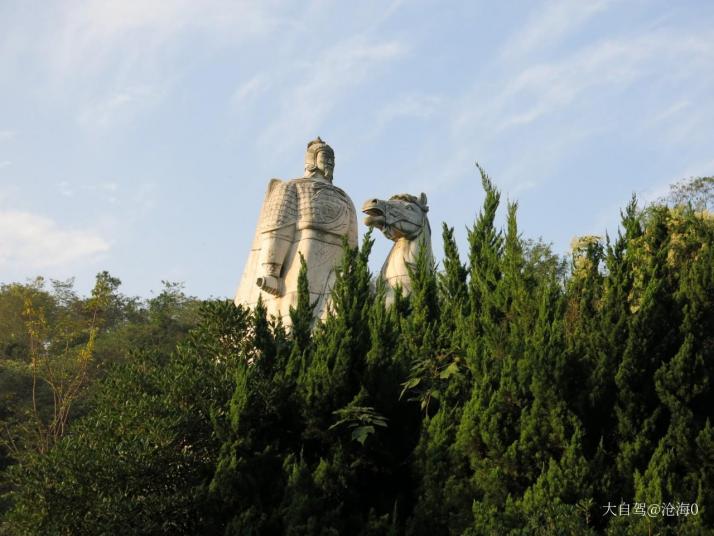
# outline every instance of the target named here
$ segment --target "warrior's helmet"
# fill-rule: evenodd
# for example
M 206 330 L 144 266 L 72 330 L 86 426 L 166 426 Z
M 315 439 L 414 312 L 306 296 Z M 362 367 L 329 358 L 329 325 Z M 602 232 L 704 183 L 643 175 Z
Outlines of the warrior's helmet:
M 318 136 L 315 140 L 313 140 L 308 143 L 305 158 L 305 167 L 306 171 L 311 172 L 315 171 L 319 168 L 317 164 L 319 153 L 324 153 L 325 159 L 325 168 L 327 169 L 321 170 L 326 178 L 332 180 L 332 177 L 335 164 L 335 158 L 333 149 Z

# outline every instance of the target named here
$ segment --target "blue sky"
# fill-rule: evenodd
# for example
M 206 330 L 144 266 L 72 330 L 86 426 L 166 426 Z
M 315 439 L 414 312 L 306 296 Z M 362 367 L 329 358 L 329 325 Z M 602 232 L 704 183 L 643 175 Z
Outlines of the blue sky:
M 679 178 L 714 173 L 714 2 L 681 1 L 385 2 L 170 0 L 60 1 L 0 0 L 0 282 L 23 281 L 36 275 L 62 279 L 75 275 L 79 291 L 91 289 L 94 274 L 105 269 L 122 279 L 124 293 L 147 296 L 161 288 L 161 280 L 184 281 L 188 292 L 203 297 L 232 297 L 240 277 L 268 179 L 301 176 L 306 141 L 320 134 L 336 151 L 335 183 L 347 191 L 358 208 L 366 198 L 427 192 L 433 229 L 444 221 L 455 227 L 464 254 L 466 226 L 472 224 L 483 198 L 474 162 L 481 163 L 507 198 L 519 201 L 519 225 L 525 237 L 542 237 L 564 253 L 574 235 L 614 233 L 621 209 L 634 191 L 644 200 L 655 199 Z M 377 235 L 372 265 L 377 271 L 391 244 Z M 435 233 L 435 254 L 441 255 L 441 236 Z

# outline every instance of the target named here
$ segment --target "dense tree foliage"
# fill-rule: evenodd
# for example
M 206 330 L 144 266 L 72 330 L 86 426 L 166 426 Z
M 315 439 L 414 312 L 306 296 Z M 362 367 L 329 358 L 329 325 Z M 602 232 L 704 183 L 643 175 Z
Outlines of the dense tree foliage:
M 81 298 L 73 289 L 72 281 L 51 281 L 49 287 L 41 277 L 27 284 L 9 284 L 0 286 L 0 471 L 36 453 L 46 453 L 66 432 L 70 423 L 78 417 L 90 412 L 94 405 L 93 393 L 102 389 L 97 383 L 114 366 L 127 360 L 130 353 L 139 348 L 166 356 L 198 321 L 199 300 L 185 296 L 179 284 L 165 283 L 163 291 L 147 301 L 125 297 L 118 290 L 121 282 L 105 272 L 98 274 L 91 297 Z M 0 473 L 0 496 L 8 490 L 8 480 Z M 0 515 L 6 509 L 7 501 L 0 497 Z
M 714 221 L 702 207 L 689 204 L 638 208 L 634 198 L 625 209 L 617 238 L 584 237 L 575 241 L 567 266 L 541 241 L 524 240 L 517 225 L 517 204 L 508 204 L 504 229 L 496 227 L 501 194 L 482 171 L 485 200 L 474 224 L 468 231 L 468 252 L 460 258 L 453 229 L 443 225 L 444 261 L 437 269 L 423 252 L 411 268 L 413 291 L 385 303 L 385 289 L 369 274 L 368 261 L 372 239 L 367 235 L 360 250 L 346 247 L 334 288 L 331 314 L 323 321 L 313 323 L 304 265 L 297 307 L 290 312 L 292 329 L 267 316 L 263 306 L 249 312 L 228 302 L 205 302 L 192 334 L 178 342 L 197 310 L 177 302 L 175 287 L 145 306 L 118 296 L 113 278 L 101 274 L 99 291 L 78 310 L 72 345 L 84 349 L 95 328 L 94 355 L 103 352 L 73 422 L 48 448 L 26 448 L 15 458 L 5 452 L 6 530 L 19 534 L 545 534 L 705 534 L 714 531 L 714 389 Z M 0 295 L 3 359 L 0 380 L 18 395 L 28 384 L 32 318 L 19 314 L 26 293 L 35 309 L 44 308 L 47 327 L 57 326 L 75 298 L 62 302 L 60 286 L 50 293 L 36 285 L 4 286 Z M 82 316 L 101 297 L 102 326 L 82 324 Z M 0 417 L 8 423 L 19 415 L 16 400 Z

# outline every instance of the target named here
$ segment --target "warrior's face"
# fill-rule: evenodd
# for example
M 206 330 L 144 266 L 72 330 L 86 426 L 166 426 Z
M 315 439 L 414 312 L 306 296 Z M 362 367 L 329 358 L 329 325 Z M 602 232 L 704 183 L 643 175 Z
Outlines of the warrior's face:
M 334 166 L 334 158 L 329 151 L 322 150 L 314 154 L 309 151 L 306 155 L 305 168 L 305 177 L 314 177 L 319 174 L 327 180 L 332 182 Z
M 334 165 L 334 161 L 330 155 L 327 151 L 319 151 L 316 157 L 316 166 L 322 173 L 325 178 L 332 181 L 333 175 Z

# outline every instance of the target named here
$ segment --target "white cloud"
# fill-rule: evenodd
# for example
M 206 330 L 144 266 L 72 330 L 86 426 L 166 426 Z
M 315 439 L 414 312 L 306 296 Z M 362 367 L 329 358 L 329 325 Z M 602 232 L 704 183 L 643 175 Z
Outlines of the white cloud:
M 312 61 L 300 66 L 300 72 L 306 73 L 292 84 L 283 96 L 278 118 L 267 127 L 260 136 L 261 145 L 273 147 L 290 147 L 306 137 L 313 136 L 338 102 L 349 95 L 351 91 L 366 79 L 375 77 L 379 68 L 386 63 L 397 60 L 406 54 L 407 48 L 403 43 L 396 41 L 373 42 L 360 37 L 347 39 L 325 50 Z
M 536 65 L 527 69 L 521 73 L 507 85 L 500 99 L 501 110 L 505 116 L 500 122 L 499 128 L 504 129 L 514 126 L 525 125 L 554 112 L 566 108 L 586 91 L 599 86 L 606 86 L 610 91 L 614 88 L 624 89 L 641 75 L 643 63 L 657 52 L 658 46 L 664 43 L 637 40 L 624 42 L 604 41 L 576 53 L 560 62 Z
M 119 201 L 116 195 L 119 191 L 119 186 L 116 182 L 110 181 L 87 184 L 73 184 L 66 180 L 62 180 L 57 185 L 60 195 L 70 198 L 78 194 L 81 196 L 91 195 L 93 199 L 99 198 L 112 204 L 115 204 Z
M 675 179 L 676 180 L 693 177 L 714 176 L 714 158 L 709 160 L 692 164 L 683 169 Z
M 679 146 L 688 149 L 696 145 L 707 145 L 710 152 L 713 148 L 711 144 L 714 139 L 712 127 L 714 120 L 714 107 L 700 104 L 706 101 L 714 88 L 714 79 L 709 81 L 708 87 L 704 86 L 700 91 L 700 98 L 694 103 L 687 101 L 678 101 L 658 115 L 651 121 L 643 125 L 643 130 L 653 132 L 660 136 L 664 144 L 668 146 Z
M 652 127 L 656 123 L 673 119 L 679 119 L 682 112 L 691 107 L 691 102 L 687 99 L 680 99 L 670 105 L 652 118 L 648 123 L 648 127 Z
M 152 182 L 148 182 L 140 184 L 136 187 L 133 198 L 133 204 L 144 212 L 150 211 L 156 207 L 157 203 L 157 196 L 158 188 L 156 183 Z
M 575 140 L 581 142 L 607 122 L 619 124 L 623 109 L 615 107 L 602 108 L 604 113 L 593 115 L 600 103 L 613 102 L 613 95 L 623 98 L 638 84 L 650 79 L 660 80 L 663 70 L 667 72 L 667 83 L 684 88 L 677 93 L 659 119 L 680 114 L 687 108 L 688 89 L 696 82 L 696 91 L 705 95 L 714 84 L 714 79 L 710 73 L 696 66 L 714 61 L 714 41 L 698 35 L 682 35 L 667 30 L 618 39 L 605 39 L 575 50 L 558 61 L 535 63 L 512 74 L 507 71 L 487 84 L 478 83 L 457 100 L 451 115 L 451 134 L 455 146 L 467 146 L 467 151 L 457 152 L 451 164 L 441 176 L 446 184 L 463 176 L 463 171 L 474 158 L 488 158 L 489 153 L 499 153 L 499 147 L 513 146 L 515 137 L 528 132 L 527 127 L 538 126 L 541 135 L 531 139 L 531 155 L 544 171 L 563 157 L 564 151 L 572 151 Z M 711 115 L 707 106 L 674 123 L 671 137 L 679 136 L 681 140 L 706 139 L 707 118 Z M 526 169 L 534 164 L 522 153 L 518 160 Z M 664 98 L 665 93 L 658 93 L 657 100 Z M 519 184 L 514 175 L 510 182 Z M 700 73 L 694 80 L 691 73 Z
M 54 221 L 46 217 L 27 212 L 17 211 L 0 211 L 0 266 L 10 267 L 14 270 L 32 270 L 69 265 L 84 260 L 90 259 L 99 254 L 109 250 L 109 245 L 101 236 L 91 231 L 67 229 L 60 228 Z
M 110 128 L 159 102 L 171 88 L 179 86 L 188 71 L 195 67 L 195 56 L 200 55 L 202 61 L 226 50 L 238 51 L 238 47 L 275 33 L 292 24 L 293 4 L 299 8 L 298 2 L 211 0 L 134 0 L 68 0 L 48 5 L 39 19 L 31 9 L 17 10 L 7 22 L 0 20 L 0 65 L 8 76 L 17 78 L 25 75 L 23 69 L 29 64 L 33 82 L 39 81 L 36 95 L 76 110 L 75 117 L 82 126 L 94 129 Z
M 58 188 L 61 195 L 65 197 L 73 197 L 74 195 L 74 191 L 69 182 L 67 181 L 62 181 L 58 184 Z
M 636 193 L 639 205 L 646 205 L 664 198 L 669 194 L 671 185 L 680 179 L 673 179 L 662 182 L 659 182 L 658 184 L 643 191 Z
M 710 71 L 703 67 L 714 60 L 714 40 L 702 35 L 686 35 L 670 31 L 660 31 L 618 38 L 608 38 L 574 50 L 560 59 L 552 61 L 530 62 L 524 69 L 508 63 L 500 76 L 486 84 L 480 83 L 464 95 L 454 120 L 454 130 L 460 133 L 474 125 L 489 125 L 495 135 L 500 130 L 522 127 L 566 110 L 580 106 L 584 109 L 603 92 L 622 93 L 648 77 L 674 84 L 681 80 L 683 90 L 675 101 L 684 102 L 683 94 L 693 84 L 708 87 L 713 83 Z M 700 73 L 697 78 L 692 78 L 692 73 Z M 681 111 L 674 108 L 669 113 Z
M 115 182 L 104 182 L 99 185 L 100 190 L 106 197 L 107 202 L 113 205 L 119 204 L 119 199 L 116 194 L 119 192 L 119 185 Z
M 255 98 L 269 89 L 270 84 L 264 74 L 258 74 L 240 86 L 234 93 L 230 101 L 231 108 L 235 110 L 240 110 Z
M 7 141 L 9 141 L 15 138 L 15 132 L 11 130 L 0 130 L 0 142 Z
M 442 103 L 442 99 L 437 96 L 429 95 L 409 94 L 401 96 L 398 100 L 392 102 L 381 110 L 377 120 L 381 125 L 385 125 L 394 120 L 401 118 L 411 118 L 426 119 L 433 116 L 438 110 Z
M 7 160 L 2 160 L 4 161 L 0 161 L 0 169 L 2 169 L 11 165 L 12 163 L 11 161 Z
M 438 113 L 443 107 L 443 99 L 439 96 L 413 93 L 401 95 L 397 98 L 387 103 L 383 106 L 375 113 L 372 127 L 367 131 L 361 140 L 363 144 L 375 139 L 388 127 L 393 123 L 404 119 L 429 120 L 438 117 Z
M 7 184 L 2 184 L 0 187 L 0 211 L 3 205 L 7 206 L 7 205 L 16 201 L 17 192 L 18 188 L 16 184 L 12 185 Z
M 137 111 L 157 98 L 161 94 L 156 89 L 145 85 L 137 85 L 117 91 L 95 101 L 81 111 L 78 117 L 78 122 L 86 128 L 101 129 L 111 127 L 130 120 Z
M 514 115 L 504 120 L 504 127 L 518 123 L 519 116 L 529 122 L 569 105 L 588 91 L 594 92 L 601 88 L 607 91 L 623 91 L 633 84 L 648 76 L 660 76 L 663 66 L 672 67 L 667 76 L 675 81 L 681 72 L 691 81 L 692 72 L 697 72 L 696 65 L 710 63 L 714 58 L 714 41 L 705 41 L 694 36 L 686 37 L 664 32 L 616 40 L 604 40 L 577 52 L 560 62 L 538 65 L 526 70 L 518 76 L 506 90 L 506 98 L 511 99 L 521 96 L 522 102 L 534 102 L 522 116 Z M 702 70 L 701 80 L 711 80 L 711 75 Z
M 59 35 L 53 44 L 49 45 L 54 69 L 61 75 L 82 71 L 111 68 L 119 71 L 157 65 L 159 56 L 166 53 L 169 48 L 177 39 L 193 32 L 201 32 L 201 38 L 211 42 L 242 41 L 258 35 L 264 35 L 275 29 L 281 12 L 272 1 L 258 2 L 235 2 L 231 0 L 205 0 L 198 2 L 191 0 L 124 0 L 116 2 L 107 2 L 103 0 L 79 0 L 67 3 L 59 27 Z M 111 60 L 118 51 L 121 55 L 121 64 L 113 65 Z
M 502 59 L 507 60 L 525 56 L 546 46 L 554 44 L 566 36 L 575 32 L 585 23 L 598 13 L 605 10 L 612 0 L 590 0 L 583 2 L 574 2 L 570 0 L 553 0 L 548 2 L 527 22 L 525 27 L 505 46 L 501 53 Z

